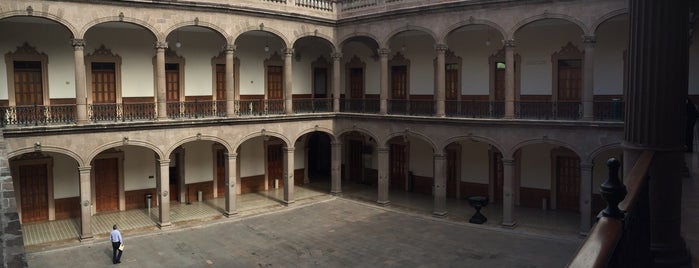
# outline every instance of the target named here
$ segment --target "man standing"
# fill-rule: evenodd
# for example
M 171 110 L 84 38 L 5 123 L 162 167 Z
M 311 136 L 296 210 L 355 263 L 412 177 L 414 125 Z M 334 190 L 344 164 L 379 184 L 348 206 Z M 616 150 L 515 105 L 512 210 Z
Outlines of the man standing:
M 120 260 L 123 251 L 119 249 L 122 243 L 123 243 L 122 236 L 120 232 L 117 228 L 117 224 L 113 224 L 113 231 L 111 231 L 110 236 L 110 240 L 112 244 L 113 250 L 113 264 L 121 263 Z

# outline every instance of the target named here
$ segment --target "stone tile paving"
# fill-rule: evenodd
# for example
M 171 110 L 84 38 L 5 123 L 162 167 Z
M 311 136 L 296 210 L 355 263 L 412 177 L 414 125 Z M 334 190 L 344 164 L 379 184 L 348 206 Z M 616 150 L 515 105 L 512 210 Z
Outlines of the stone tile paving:
M 255 216 L 233 218 L 188 228 L 132 236 L 125 234 L 126 250 L 120 266 L 127 267 L 563 267 L 582 241 L 554 236 L 534 235 L 511 230 L 458 223 L 388 209 L 339 198 L 292 207 L 288 209 Z M 29 267 L 98 267 L 113 266 L 110 259 L 111 247 L 105 239 L 69 247 L 27 254 Z

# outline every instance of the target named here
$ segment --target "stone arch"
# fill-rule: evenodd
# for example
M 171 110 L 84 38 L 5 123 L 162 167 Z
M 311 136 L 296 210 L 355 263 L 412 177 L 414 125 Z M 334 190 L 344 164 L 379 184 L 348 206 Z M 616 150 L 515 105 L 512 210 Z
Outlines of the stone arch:
M 321 132 L 327 134 L 331 139 L 331 141 L 337 141 L 337 138 L 334 133 L 332 129 L 327 128 L 323 127 L 316 127 L 312 128 L 308 128 L 304 130 L 303 130 L 294 137 L 293 141 L 297 141 L 300 138 L 307 134 L 314 132 Z
M 329 44 L 332 49 L 334 52 L 338 52 L 338 46 L 332 41 L 333 39 L 332 37 L 319 32 L 305 32 L 296 36 L 296 37 L 292 42 L 292 48 L 294 44 L 295 45 L 298 40 L 307 37 L 316 37 L 324 41 L 328 44 Z
M 228 44 L 231 42 L 230 37 L 226 32 L 226 31 L 217 25 L 209 22 L 201 21 L 197 19 L 194 20 L 181 22 L 173 25 L 169 28 L 165 30 L 159 38 L 161 40 L 165 40 L 169 34 L 178 29 L 183 27 L 190 26 L 195 26 L 200 27 L 207 28 L 218 34 L 225 40 L 226 44 Z
M 249 26 L 245 28 L 241 31 L 233 35 L 235 37 L 233 41 L 234 44 L 240 36 L 247 32 L 254 31 L 261 31 L 270 33 L 275 36 L 281 39 L 284 44 L 285 44 L 286 48 L 291 48 L 293 47 L 291 43 L 287 37 L 280 31 L 274 28 L 271 28 L 267 26 L 263 25 L 259 26 Z
M 71 34 L 75 38 L 81 38 L 78 31 L 75 26 L 68 21 L 63 18 L 53 14 L 39 11 L 33 11 L 30 13 L 26 10 L 14 10 L 16 11 L 11 11 L 0 13 L 0 20 L 12 17 L 37 17 L 45 19 L 50 20 L 66 28 Z
M 384 146 L 384 147 L 388 146 L 387 142 L 391 140 L 393 138 L 401 136 L 406 136 L 410 137 L 411 136 L 420 138 L 423 141 L 430 145 L 430 146 L 435 154 L 438 151 L 436 143 L 433 141 L 427 136 L 422 134 L 422 133 L 411 131 L 401 131 L 399 132 L 395 132 L 391 133 L 384 138 L 381 142 L 382 143 L 376 142 L 380 146 Z
M 36 152 L 49 152 L 61 154 L 65 155 L 73 159 L 77 162 L 79 166 L 85 166 L 87 163 L 89 166 L 89 162 L 85 163 L 82 157 L 78 154 L 68 149 L 62 148 L 61 147 L 47 146 L 42 145 L 41 150 L 37 151 L 34 147 L 28 147 L 19 149 L 8 153 L 7 159 L 11 159 L 18 156 L 29 153 Z
M 139 19 L 123 16 L 123 13 L 120 13 L 119 16 L 112 16 L 96 19 L 89 22 L 81 29 L 80 34 L 80 39 L 93 27 L 99 24 L 109 22 L 124 22 L 133 24 L 139 26 L 148 30 L 153 36 L 156 40 L 156 42 L 161 42 L 166 40 L 159 38 L 162 36 L 157 29 L 152 25 L 145 21 Z
M 608 144 L 600 146 L 596 148 L 585 158 L 584 159 L 585 162 L 592 162 L 596 158 L 602 153 L 609 150 L 614 149 L 621 149 L 621 143 L 611 143 L 613 144 Z
M 539 20 L 548 19 L 559 19 L 567 21 L 572 23 L 577 26 L 581 30 L 583 34 L 587 34 L 589 31 L 585 24 L 581 21 L 571 16 L 563 14 L 549 13 L 543 13 L 543 14 L 532 16 L 519 21 L 516 25 L 511 28 L 509 33 L 505 37 L 506 40 L 510 40 L 514 39 L 514 36 L 516 32 L 528 24 Z
M 541 143 L 557 145 L 564 147 L 570 150 L 576 154 L 581 160 L 585 158 L 585 154 L 581 153 L 574 145 L 559 140 L 547 138 L 538 138 L 534 139 L 526 140 L 520 142 L 515 145 L 509 150 L 507 155 L 505 155 L 503 150 L 503 157 L 507 156 L 508 158 L 514 158 L 513 154 L 518 150 L 528 145 L 541 144 Z
M 370 33 L 366 32 L 354 32 L 352 33 L 337 39 L 337 47 L 338 51 L 341 51 L 346 42 L 351 39 L 355 37 L 365 37 L 374 41 L 377 45 L 378 46 L 380 45 L 378 40 L 379 40 L 376 36 Z
M 263 131 L 254 132 L 244 136 L 232 147 L 230 148 L 234 149 L 230 152 L 236 152 L 241 145 L 252 138 L 266 136 L 275 137 L 281 139 L 284 143 L 287 148 L 289 147 L 293 147 L 293 143 L 290 142 L 290 140 L 280 133 L 263 129 Z
M 181 139 L 171 146 L 164 152 L 169 156 L 173 152 L 180 146 L 184 144 L 189 142 L 200 141 L 212 141 L 220 144 L 225 147 L 228 153 L 233 153 L 232 147 L 230 145 L 227 141 L 221 138 L 215 136 L 207 135 L 201 135 L 191 136 Z
M 504 150 L 506 149 L 495 140 L 485 136 L 471 135 L 462 135 L 460 136 L 455 136 L 448 139 L 439 144 L 439 149 L 443 152 L 447 146 L 454 142 L 466 140 L 470 140 L 485 143 L 494 147 L 498 150 L 504 155 L 506 155 L 510 153 Z
M 344 135 L 349 133 L 352 132 L 358 132 L 362 134 L 366 135 L 373 139 L 375 143 L 376 143 L 378 147 L 380 145 L 379 141 L 378 136 L 369 130 L 364 128 L 356 127 L 351 128 L 342 129 L 335 134 L 338 139 Z
M 473 25 L 483 25 L 488 26 L 500 33 L 503 38 L 507 37 L 507 33 L 501 26 L 494 22 L 488 20 L 480 19 L 469 19 L 468 21 L 464 21 L 454 24 L 450 26 L 443 32 L 439 36 L 438 43 L 446 44 L 446 40 L 447 36 L 457 29 L 463 27 Z
M 396 29 L 395 29 L 387 35 L 386 36 L 384 40 L 383 40 L 379 43 L 380 47 L 387 47 L 389 46 L 389 42 L 393 37 L 402 32 L 407 31 L 418 31 L 423 32 L 427 34 L 431 37 L 434 42 L 436 42 L 439 40 L 436 34 L 431 29 L 419 26 L 416 26 L 408 25 L 406 26 L 400 27 Z
M 596 34 L 597 30 L 598 30 L 599 26 L 608 20 L 621 15 L 625 15 L 629 12 L 628 8 L 624 8 L 616 10 L 615 10 L 603 15 L 597 20 L 592 24 L 589 30 L 591 31 L 588 35 L 592 35 Z
M 108 149 L 128 145 L 144 147 L 150 149 L 157 154 L 159 159 L 166 159 L 165 155 L 163 154 L 162 150 L 152 143 L 147 141 L 137 140 L 128 140 L 124 140 L 114 141 L 106 143 L 96 148 L 90 153 L 86 159 L 86 163 L 90 163 L 98 154 Z

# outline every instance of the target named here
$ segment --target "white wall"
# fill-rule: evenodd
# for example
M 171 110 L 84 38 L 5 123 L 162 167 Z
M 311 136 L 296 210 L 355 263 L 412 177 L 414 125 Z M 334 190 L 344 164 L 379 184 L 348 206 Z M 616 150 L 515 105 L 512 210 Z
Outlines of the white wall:
M 53 153 L 45 153 L 53 158 L 53 186 L 54 198 L 57 199 L 71 197 L 75 197 L 80 195 L 79 188 L 79 180 L 78 163 L 73 159 L 65 155 Z
M 169 47 L 175 51 L 178 56 L 184 57 L 185 61 L 184 68 L 185 96 L 192 96 L 213 95 L 213 77 L 214 67 L 211 62 L 211 59 L 219 55 L 225 42 L 219 35 L 212 32 L 190 32 L 180 31 L 179 36 L 181 45 L 180 49 L 175 47 L 176 37 L 174 42 L 169 42 Z
M 390 45 L 391 53 L 389 57 L 389 61 L 395 57 L 397 53 L 401 53 L 404 57 L 410 61 L 409 70 L 409 76 L 410 90 L 409 94 L 414 95 L 433 95 L 434 91 L 434 68 L 433 61 L 436 56 L 436 52 L 434 48 L 434 41 L 430 38 L 424 35 L 416 36 L 394 37 Z M 406 50 L 402 51 L 401 49 L 405 44 Z M 389 66 L 389 72 L 391 71 Z M 390 80 L 389 85 L 390 88 Z
M 184 175 L 186 184 L 209 181 L 213 180 L 213 168 L 214 163 L 212 147 L 213 142 L 207 141 L 199 141 L 195 142 L 190 142 L 181 146 L 185 149 L 184 168 Z
M 306 139 L 301 138 L 297 141 L 294 146 L 295 150 L 294 151 L 294 168 L 297 169 L 302 169 L 305 167 L 306 157 L 305 159 L 306 145 Z M 302 179 L 300 178 L 294 178 L 297 179 Z
M 527 146 L 521 149 L 521 169 L 520 186 L 524 187 L 542 189 L 551 189 L 551 149 L 556 148 L 557 146 L 546 144 L 536 144 Z
M 596 43 L 594 47 L 594 58 L 593 56 L 594 65 L 593 80 L 594 94 L 599 95 L 619 95 L 623 94 L 623 82 L 624 66 L 623 53 L 628 45 L 628 20 L 612 20 L 601 24 L 596 33 Z
M 84 50 L 85 55 L 91 54 L 103 44 L 115 54 L 121 57 L 121 80 L 122 97 L 150 97 L 154 96 L 155 84 L 154 80 L 155 72 L 153 59 L 156 54 L 154 47 L 155 38 L 145 30 L 141 29 L 124 29 L 100 27 L 89 30 L 86 35 L 85 39 L 87 43 Z M 91 85 L 87 85 L 89 89 Z
M 125 191 L 155 188 L 156 186 L 156 160 L 155 153 L 151 150 L 147 148 L 135 146 L 124 146 L 119 147 L 124 153 L 124 185 Z
M 258 137 L 245 141 L 240 147 L 240 151 L 238 159 L 240 162 L 240 177 L 246 177 L 260 175 L 265 174 L 265 164 L 264 155 L 263 139 L 259 137 Z
M 430 145 L 426 142 L 420 139 L 413 137 L 409 137 L 409 171 L 412 171 L 414 175 L 428 177 L 432 177 L 434 176 L 433 172 L 434 160 L 433 156 L 434 154 L 433 150 Z
M 366 94 L 379 94 L 380 90 L 379 86 L 380 80 L 380 62 L 377 57 L 376 59 L 371 57 L 378 54 L 377 52 L 371 50 L 366 46 L 358 42 L 349 42 L 343 46 L 343 56 L 341 64 L 342 69 L 341 74 L 341 91 L 346 94 L 347 76 L 347 72 L 346 65 L 355 55 L 365 63 L 365 84 L 364 86 Z
M 481 142 L 476 142 L 464 141 L 460 143 L 462 147 L 461 154 L 461 181 L 468 182 L 485 184 L 489 184 L 489 145 Z
M 551 55 L 556 52 L 561 50 L 569 41 L 582 50 L 582 32 L 578 27 L 571 24 L 565 24 L 563 25 L 556 25 L 526 26 L 520 30 L 515 35 L 515 50 L 521 57 L 521 78 L 520 91 L 521 95 L 552 95 L 552 70 Z
M 266 38 L 250 35 L 246 35 L 236 40 L 236 56 L 240 61 L 240 95 L 264 95 L 265 91 L 264 82 L 265 82 L 264 73 L 264 60 L 277 52 L 283 59 L 284 55 L 279 51 L 282 47 L 280 42 L 274 38 Z M 270 49 L 266 53 L 263 48 L 267 44 Z
M 55 24 L 15 23 L 11 23 L 0 21 L 0 39 L 0 54 L 4 55 L 10 52 L 15 52 L 25 41 L 31 46 L 35 47 L 39 53 L 45 53 L 48 57 L 48 89 L 50 98 L 75 98 L 75 76 L 74 53 L 70 42 L 71 36 L 67 29 Z M 5 58 L 3 55 L 0 59 L 0 99 L 8 99 L 8 82 Z
M 447 38 L 447 44 L 450 50 L 454 51 L 455 55 L 462 58 L 462 65 L 460 78 L 461 84 L 461 94 L 472 95 L 489 95 L 489 57 L 497 53 L 502 47 L 502 36 L 494 30 L 479 30 L 472 27 L 468 27 L 461 31 L 454 32 Z M 490 39 L 490 45 L 485 44 Z

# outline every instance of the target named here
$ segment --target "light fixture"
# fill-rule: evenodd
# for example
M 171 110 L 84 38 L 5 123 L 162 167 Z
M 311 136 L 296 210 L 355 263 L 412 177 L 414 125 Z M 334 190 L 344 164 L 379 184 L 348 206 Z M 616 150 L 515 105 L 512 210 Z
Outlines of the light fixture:
M 264 50 L 265 52 L 269 52 L 269 46 L 267 45 L 265 45 Z
M 265 37 L 265 41 L 266 43 L 264 47 L 264 51 L 267 52 L 269 52 L 270 49 L 268 45 L 269 41 L 269 37 L 267 37 L 269 36 Z
M 403 38 L 403 44 L 401 48 L 401 50 L 404 54 L 407 50 L 407 48 L 405 44 L 405 38 Z
M 177 40 L 175 44 L 176 49 L 177 48 L 180 48 L 182 44 L 181 44 L 179 36 L 179 29 L 177 32 Z
M 486 42 L 485 40 L 485 45 L 488 46 L 490 46 L 491 42 L 490 39 L 491 39 L 490 35 L 490 31 L 488 29 L 487 34 L 488 36 Z

